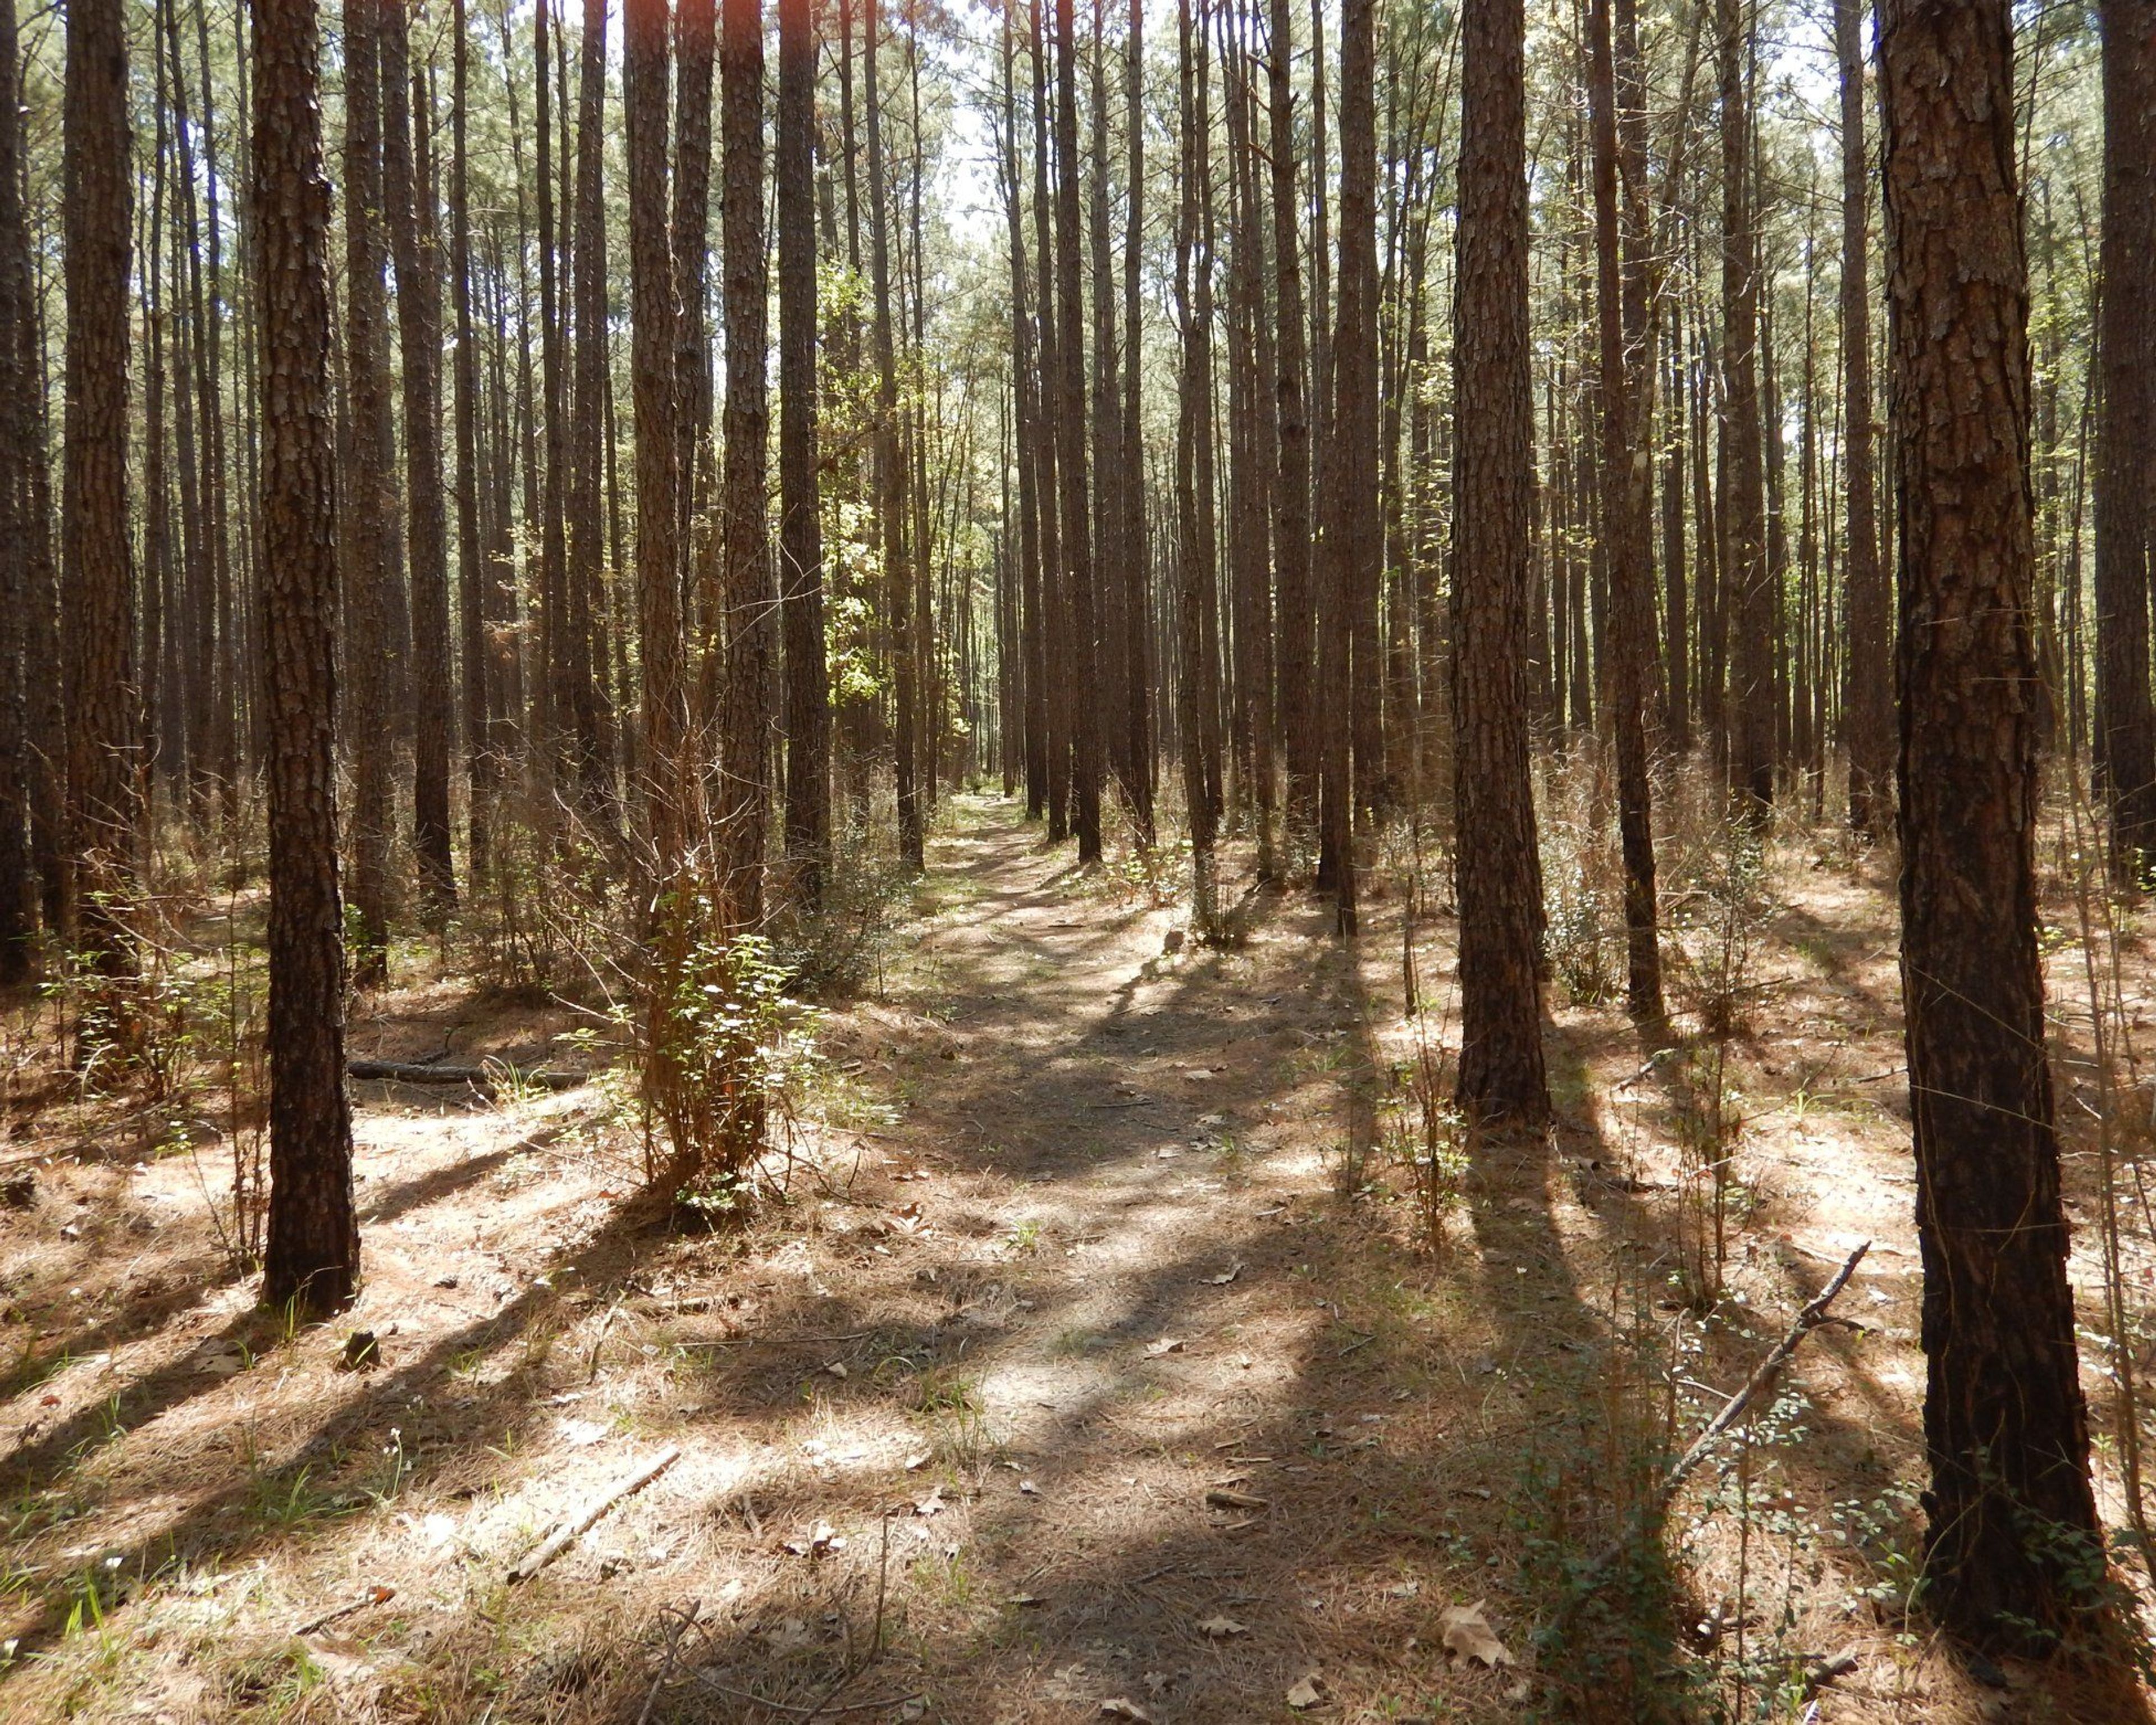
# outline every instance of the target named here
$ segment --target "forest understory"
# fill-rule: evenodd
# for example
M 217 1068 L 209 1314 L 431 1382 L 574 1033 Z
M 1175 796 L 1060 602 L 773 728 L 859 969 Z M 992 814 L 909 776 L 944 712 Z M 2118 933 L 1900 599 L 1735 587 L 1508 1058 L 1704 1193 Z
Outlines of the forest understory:
M 2117 1665 L 2001 1666 L 1952 1651 L 1908 1605 L 1921 1542 L 1922 1354 L 1890 856 L 1793 823 L 1763 845 L 1665 798 L 1671 1033 L 1643 1039 L 1614 997 L 1613 845 L 1577 768 L 1547 780 L 1553 1129 L 1472 1138 L 1419 1098 L 1450 1096 L 1454 932 L 1447 861 L 1395 834 L 1366 883 L 1363 939 L 1335 941 L 1322 901 L 1251 884 L 1247 850 L 1228 850 L 1229 941 L 1185 940 L 1178 889 L 1113 845 L 1103 869 L 1072 868 L 1004 798 L 953 797 L 858 995 L 824 1008 L 752 1212 L 685 1235 L 644 1189 L 634 1101 L 572 1002 L 480 986 L 450 941 L 355 1011 L 352 1058 L 490 1065 L 490 1085 L 355 1084 L 364 1292 L 333 1324 L 282 1325 L 231 1266 L 231 1153 L 207 1055 L 181 1108 L 55 1065 L 51 1004 L 10 1007 L 4 1188 L 5 1710 L 11 1718 L 648 1720 L 1507 1719 L 2131 1720 L 2147 1699 Z M 2040 855 L 2073 1261 L 2105 1524 L 2126 1522 L 2106 1286 L 2142 1305 L 2156 1269 L 2138 1143 L 2098 1144 L 2087 963 L 2065 827 Z M 1830 1315 L 1659 1516 L 1656 1482 L 1859 1245 L 1871 1243 Z M 2115 935 L 2118 1037 L 2146 1023 L 2149 952 L 2130 919 Z M 234 962 L 206 924 L 194 965 Z

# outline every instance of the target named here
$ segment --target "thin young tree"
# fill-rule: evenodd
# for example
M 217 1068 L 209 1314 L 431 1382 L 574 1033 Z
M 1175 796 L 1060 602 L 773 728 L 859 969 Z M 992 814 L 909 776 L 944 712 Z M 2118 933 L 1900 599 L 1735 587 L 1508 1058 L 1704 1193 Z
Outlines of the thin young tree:
M 253 218 L 259 249 L 264 688 L 270 879 L 268 1040 L 271 1179 L 263 1298 L 318 1317 L 344 1305 L 357 1291 L 361 1255 L 352 1175 L 352 1123 L 344 1085 L 344 947 L 338 865 L 336 685 L 337 583 L 336 461 L 329 382 L 328 187 L 324 177 L 320 98 L 320 33 L 315 0 L 258 0 L 254 8 Z
M 778 233 L 780 571 L 785 674 L 785 836 L 798 898 L 812 912 L 820 907 L 829 850 L 831 725 L 826 658 L 819 489 L 818 478 L 817 268 L 814 173 L 816 39 L 811 0 L 778 0 L 779 74 L 774 193 Z
M 76 947 L 90 968 L 111 975 L 132 973 L 136 962 L 131 925 L 141 818 L 137 771 L 138 722 L 134 644 L 136 597 L 128 497 L 130 284 L 133 180 L 126 35 L 120 0 L 80 0 L 66 11 L 64 131 L 66 413 L 63 447 L 62 583 L 67 696 L 67 816 L 74 860 L 71 906 Z
M 1456 1091 L 1464 1109 L 1532 1125 L 1547 1117 L 1549 1107 L 1543 1045 L 1540 947 L 1544 914 L 1529 755 L 1528 646 L 1531 638 L 1533 406 L 1528 313 L 1529 227 L 1525 128 L 1523 0 L 1469 0 L 1461 15 L 1462 105 L 1455 324 L 1455 449 L 1452 557 L 1452 696 L 1455 732 L 1455 886 L 1460 914 L 1461 1052 Z
M 1849 821 L 1853 831 L 1867 839 L 1883 836 L 1892 812 L 1893 747 L 1892 603 L 1886 568 L 1881 555 L 1876 505 L 1867 228 L 1872 193 L 1866 142 L 1865 57 L 1862 42 L 1863 0 L 1835 0 L 1835 43 L 1840 69 L 1843 228 L 1840 296 L 1843 393 L 1842 471 L 1846 521 L 1842 549 L 1845 573 L 1844 732 L 1849 770 Z
M 1948 1629 L 1989 1649 L 2041 1647 L 2084 1605 L 2103 1553 L 2090 1481 L 2038 950 L 2034 857 L 2044 693 L 2033 639 L 2027 284 L 2015 156 L 2013 44 L 2010 0 L 1881 0 L 1879 19 L 1893 417 L 1898 484 L 1902 968 L 1923 1281 L 1928 1599 Z

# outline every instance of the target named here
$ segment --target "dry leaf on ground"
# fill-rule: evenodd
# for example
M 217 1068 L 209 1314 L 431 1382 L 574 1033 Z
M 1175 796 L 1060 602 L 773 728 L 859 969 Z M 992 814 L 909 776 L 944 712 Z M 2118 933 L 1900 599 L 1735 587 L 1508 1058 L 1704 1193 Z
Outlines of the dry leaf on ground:
M 1323 1699 L 1322 1681 L 1319 1673 L 1313 1671 L 1304 1675 L 1286 1693 L 1286 1699 L 1289 1707 L 1298 1711 L 1306 1710 L 1320 1705 Z
M 1469 1605 L 1447 1608 L 1440 1615 L 1440 1623 L 1442 1645 L 1454 1657 L 1477 1661 L 1492 1670 L 1513 1663 L 1513 1657 L 1497 1636 L 1484 1614 L 1484 1601 L 1478 1600 Z
M 1102 1700 L 1098 1711 L 1103 1716 L 1132 1722 L 1132 1725 L 1153 1725 L 1152 1715 L 1134 1702 L 1124 1697 L 1115 1697 Z
M 1250 1631 L 1245 1624 L 1223 1615 L 1217 1615 L 1200 1622 L 1198 1627 L 1202 1633 L 1210 1639 L 1221 1640 L 1247 1635 Z

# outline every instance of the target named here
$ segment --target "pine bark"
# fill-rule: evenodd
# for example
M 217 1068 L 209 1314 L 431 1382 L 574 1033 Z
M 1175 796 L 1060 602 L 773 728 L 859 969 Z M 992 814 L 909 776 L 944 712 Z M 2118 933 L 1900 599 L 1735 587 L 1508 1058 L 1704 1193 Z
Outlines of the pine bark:
M 684 671 L 677 499 L 675 276 L 666 223 L 668 176 L 668 42 L 665 0 L 625 0 L 624 102 L 628 151 L 635 469 L 638 624 L 644 670 L 641 812 L 659 880 L 671 880 L 682 855 L 688 722 Z
M 430 177 L 415 169 L 415 156 L 424 151 L 433 116 L 411 100 L 424 92 L 411 62 L 408 0 L 388 0 L 382 14 L 384 194 L 395 272 L 402 372 L 408 543 L 411 603 L 413 754 L 413 845 L 424 901 L 439 916 L 456 901 L 449 809 L 449 759 L 454 720 L 454 669 L 450 647 L 447 528 L 441 443 L 439 248 Z
M 450 268 L 456 330 L 454 416 L 464 738 L 468 787 L 466 862 L 472 890 L 476 896 L 491 866 L 494 807 L 501 771 L 491 733 L 498 694 L 491 672 L 488 634 L 489 549 L 481 526 L 481 495 L 485 481 L 480 444 L 480 385 L 474 304 L 468 127 L 470 46 L 465 0 L 454 0 Z
M 1748 82 L 1751 11 L 1738 0 L 1717 0 L 1722 193 L 1722 275 L 1723 477 L 1727 492 L 1719 592 L 1724 622 L 1734 641 L 1725 685 L 1731 783 L 1757 815 L 1773 804 L 1776 742 L 1774 604 L 1765 553 L 1763 432 L 1758 393 L 1759 308 Z
M 771 789 L 773 583 L 767 515 L 768 415 L 767 376 L 767 270 L 764 218 L 763 37 L 761 0 L 725 0 L 721 65 L 722 86 L 724 298 L 727 363 L 725 403 L 725 569 L 726 683 L 716 814 L 726 866 L 725 896 L 734 927 L 753 930 L 762 921 L 764 856 Z
M 1211 192 L 1204 20 L 1192 18 L 1193 0 L 1178 0 L 1178 54 L 1182 150 L 1176 269 L 1177 305 L 1183 329 L 1174 483 L 1177 495 L 1176 629 L 1179 670 L 1177 721 L 1194 870 L 1194 928 L 1201 939 L 1219 932 L 1214 852 L 1221 811 L 1218 798 L 1219 744 L 1217 662 L 1208 649 L 1207 620 L 1215 604 L 1215 549 L 1212 463 L 1211 260 L 1199 214 Z
M 319 99 L 321 42 L 314 0 L 258 0 L 254 9 L 254 202 L 260 268 L 264 655 L 270 900 L 268 924 L 270 1189 L 263 1301 L 319 1316 L 347 1303 L 358 1287 L 360 1245 L 352 1188 L 351 1116 L 345 1091 L 343 929 L 338 875 L 336 730 L 336 470 L 329 385 L 328 187 L 324 177 Z
M 1854 831 L 1869 839 L 1884 836 L 1892 814 L 1894 735 L 1892 599 L 1880 546 L 1876 496 L 1867 228 L 1871 193 L 1866 135 L 1862 0 L 1835 0 L 1835 27 L 1840 80 L 1842 237 L 1840 296 L 1843 406 L 1842 467 L 1845 512 L 1843 551 L 1845 590 L 1844 727 L 1849 768 L 1849 821 Z
M 826 660 L 824 578 L 818 465 L 817 257 L 814 199 L 816 27 L 809 0 L 778 0 L 780 62 L 775 172 L 779 282 L 779 570 L 784 634 L 785 699 L 785 832 L 795 891 L 804 908 L 819 908 L 830 841 L 831 721 Z
M 1308 372 L 1291 64 L 1294 36 L 1292 0 L 1272 0 L 1269 70 L 1269 137 L 1274 239 L 1277 441 L 1276 582 L 1278 612 L 1276 641 L 1279 712 L 1286 762 L 1286 828 L 1289 850 L 1307 853 L 1316 838 L 1318 743 L 1312 686 L 1314 629 L 1310 503 L 1311 444 L 1306 379 Z
M 2147 869 L 2156 845 L 2156 711 L 2150 693 L 2149 589 L 2151 439 L 2156 435 L 2156 285 L 2151 280 L 2152 247 L 2156 247 L 2156 178 L 2152 178 L 2152 152 L 2156 152 L 2156 6 L 2148 0 L 2104 0 L 2100 8 L 2104 134 L 2098 348 L 2100 370 L 2094 495 L 2095 703 L 2094 759 L 2099 782 L 2108 799 L 2115 861 L 2121 871 L 2137 877 Z
M 353 980 L 362 988 L 386 981 L 392 891 L 390 855 L 393 814 L 392 691 L 395 645 L 389 599 L 398 507 L 394 476 L 382 219 L 382 186 L 380 87 L 382 0 L 346 0 L 344 19 L 345 95 L 344 187 L 346 275 L 345 351 L 352 453 L 338 515 L 341 586 L 345 612 L 345 666 L 351 685 L 351 747 L 354 766 L 354 798 L 351 824 Z
M 614 834 L 613 772 L 608 706 L 603 695 L 603 641 L 604 542 L 601 504 L 604 469 L 603 428 L 609 388 L 606 228 L 603 195 L 606 0 L 586 0 L 580 48 L 574 218 L 571 264 L 573 336 L 566 482 L 566 560 L 562 591 L 567 713 L 565 747 L 580 808 L 588 821 L 610 842 Z
M 1148 541 L 1142 417 L 1143 367 L 1140 280 L 1144 245 L 1144 213 L 1143 0 L 1131 0 L 1124 62 L 1125 126 L 1128 162 L 1123 263 L 1124 364 L 1119 457 L 1126 681 L 1127 783 L 1136 839 L 1142 850 L 1155 843 L 1152 634 L 1149 625 Z
M 1346 0 L 1341 19 L 1339 270 L 1330 360 L 1333 399 L 1322 476 L 1324 516 L 1318 562 L 1323 578 L 1320 614 L 1319 687 L 1341 692 L 1326 704 L 1322 789 L 1321 874 L 1335 894 L 1338 932 L 1352 937 L 1358 927 L 1358 886 L 1352 837 L 1357 813 L 1367 808 L 1383 767 L 1376 646 L 1376 608 L 1382 551 L 1378 496 L 1374 0 Z
M 1612 31 L 1612 0 L 1589 0 L 1589 87 L 1594 213 L 1601 428 L 1599 519 L 1610 603 L 1604 660 L 1604 711 L 1614 745 L 1628 953 L 1628 1009 L 1637 1020 L 1656 1020 L 1663 1016 L 1647 729 L 1654 663 L 1650 463 L 1644 429 L 1650 408 L 1651 370 L 1645 273 L 1645 225 L 1630 197 L 1620 212 L 1620 178 L 1631 193 L 1640 193 L 1646 165 L 1632 134 L 1640 91 L 1635 22 L 1625 0 L 1621 30 Z M 1621 34 L 1625 49 L 1623 92 L 1629 111 L 1620 121 L 1616 38 Z
M 1889 317 L 1899 503 L 1902 973 L 1923 1276 L 1928 1600 L 1948 1630 L 1992 1650 L 2043 1646 L 2083 1606 L 2103 1549 L 2091 1492 L 2038 951 L 2033 844 L 2039 806 L 2038 737 L 2045 698 L 2033 644 L 2026 276 L 2015 161 L 2012 33 L 2008 0 L 1882 0 L 1879 8 Z
M 1055 0 L 1056 274 L 1059 325 L 1056 431 L 1062 563 L 1069 623 L 1072 687 L 1072 827 L 1081 865 L 1098 861 L 1101 854 L 1101 706 L 1096 684 L 1098 656 L 1086 426 L 1085 328 L 1076 90 L 1076 62 L 1072 0 Z
M 1457 1099 L 1471 1113 L 1538 1123 L 1549 1111 L 1541 1021 L 1542 881 L 1529 759 L 1528 644 L 1531 635 L 1533 403 L 1528 321 L 1529 228 L 1525 131 L 1523 0 L 1468 0 L 1461 16 L 1462 108 L 1454 336 L 1455 407 L 1452 593 L 1452 697 L 1455 733 L 1455 887 L 1460 914 L 1461 1049 Z
M 136 596 L 128 496 L 130 286 L 133 175 L 126 30 L 120 0 L 77 0 L 66 12 L 64 137 L 66 412 L 63 449 L 62 593 L 67 696 L 67 814 L 74 861 L 70 905 L 75 946 L 90 968 L 112 975 L 132 973 L 136 963 L 130 922 L 142 824 L 135 643 Z
M 31 601 L 28 507 L 31 451 L 27 397 L 42 381 L 33 377 L 28 364 L 31 319 L 28 240 L 22 197 L 23 145 L 20 51 L 14 0 L 0 0 L 0 988 L 20 984 L 33 973 L 38 913 L 30 838 L 31 747 L 27 649 Z

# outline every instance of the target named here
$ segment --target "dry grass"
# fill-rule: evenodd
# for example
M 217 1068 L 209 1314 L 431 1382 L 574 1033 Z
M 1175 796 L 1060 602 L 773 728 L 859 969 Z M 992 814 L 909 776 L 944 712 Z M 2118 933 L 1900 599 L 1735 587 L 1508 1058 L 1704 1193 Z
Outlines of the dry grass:
M 997 803 L 965 802 L 932 850 L 931 877 L 873 994 L 828 1020 L 829 1075 L 786 1190 L 737 1235 L 684 1240 L 634 1200 L 634 1139 L 602 1087 L 493 1103 L 362 1087 L 367 1291 L 336 1328 L 285 1335 L 220 1265 L 190 1157 L 155 1149 L 119 1099 L 68 1101 L 49 1071 L 19 1074 L 11 1158 L 37 1176 L 33 1207 L 0 1214 L 4 1618 L 0 1709 L 12 1717 L 559 1721 L 833 1718 L 1076 1721 L 1124 1697 L 1161 1722 L 1285 1719 L 1298 1680 L 1318 1671 L 1322 1719 L 1800 1718 L 1806 1665 L 1851 1647 L 1856 1666 L 1819 1697 L 1828 1720 L 2128 1719 L 2142 1703 L 2092 1676 L 1974 1683 L 1907 1612 L 1922 1374 L 1890 899 L 1881 862 L 1805 835 L 1774 846 L 1752 886 L 1742 987 L 1702 958 L 1686 973 L 1688 1056 L 1656 1060 L 1610 1005 L 1553 1000 L 1560 1126 L 1546 1139 L 1478 1142 L 1435 1240 L 1389 1127 L 1399 1067 L 1448 1035 L 1451 922 L 1421 913 L 1422 1025 L 1403 1014 L 1399 891 L 1378 883 L 1352 960 L 1299 896 L 1252 899 L 1241 946 L 1164 952 L 1175 918 L 1140 871 L 1083 880 Z M 1866 1326 L 1809 1343 L 1784 1398 L 1692 1484 L 1651 1549 L 1581 1589 L 1578 1568 L 1625 1523 L 1644 1486 L 1859 1238 L 1877 1242 L 1843 1309 Z M 385 1054 L 496 1052 L 534 1065 L 574 1017 L 437 979 L 379 1002 L 362 1037 Z M 1720 1298 L 1699 1300 L 1696 1122 L 1709 1070 L 1731 1129 Z M 684 1458 L 530 1583 L 504 1579 L 546 1528 L 673 1442 Z M 1478 1599 L 1519 1664 L 1494 1673 L 1446 1657 L 1440 1612 Z M 1669 879 L 1707 879 L 1714 849 L 1703 826 L 1672 837 Z M 1676 887 L 1686 952 L 1708 951 L 1713 900 Z M 381 1337 L 378 1370 L 339 1370 L 346 1335 Z M 2084 1206 L 2092 1158 L 2068 1168 Z

